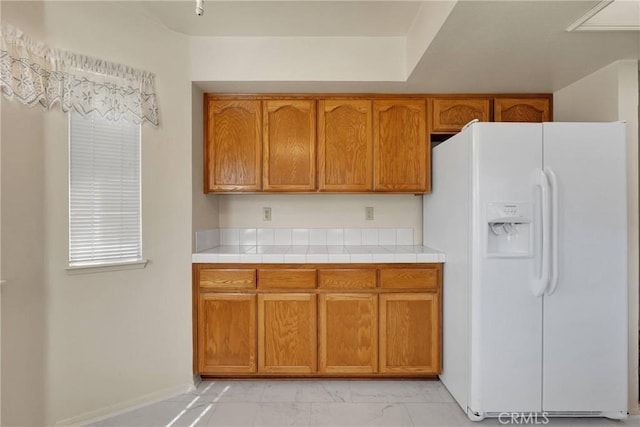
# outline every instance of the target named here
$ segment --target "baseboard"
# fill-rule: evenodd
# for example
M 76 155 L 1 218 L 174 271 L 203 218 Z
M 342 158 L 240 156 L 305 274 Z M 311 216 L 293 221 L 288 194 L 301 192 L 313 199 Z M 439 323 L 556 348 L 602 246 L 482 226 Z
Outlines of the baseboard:
M 81 426 L 94 423 L 155 403 L 168 399 L 175 396 L 195 390 L 196 386 L 200 381 L 199 376 L 197 384 L 194 376 L 194 382 L 164 389 L 156 392 L 151 393 L 126 401 L 97 410 L 88 412 L 69 418 L 55 422 L 55 426 Z

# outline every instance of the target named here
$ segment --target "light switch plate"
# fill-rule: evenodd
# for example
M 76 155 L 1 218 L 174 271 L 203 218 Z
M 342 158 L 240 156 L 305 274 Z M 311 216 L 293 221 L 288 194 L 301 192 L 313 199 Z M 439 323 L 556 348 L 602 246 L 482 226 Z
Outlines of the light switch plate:
M 365 207 L 365 219 L 368 220 L 374 220 L 374 207 Z

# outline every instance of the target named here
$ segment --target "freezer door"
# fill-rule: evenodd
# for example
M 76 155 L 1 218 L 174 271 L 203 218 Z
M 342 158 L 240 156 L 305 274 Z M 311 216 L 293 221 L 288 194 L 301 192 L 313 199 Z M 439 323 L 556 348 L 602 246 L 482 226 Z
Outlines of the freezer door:
M 544 168 L 556 178 L 557 204 L 557 287 L 544 296 L 543 321 L 543 411 L 627 411 L 627 190 L 625 125 L 621 123 L 600 124 L 590 123 L 544 123 L 543 128 Z
M 488 123 L 477 123 L 471 126 L 474 132 L 472 155 L 472 244 L 471 321 L 471 380 L 469 409 L 476 412 L 528 412 L 541 410 L 542 298 L 534 296 L 531 287 L 533 272 L 540 249 L 523 256 L 518 249 L 514 255 L 494 248 L 490 239 L 497 237 L 519 239 L 527 236 L 504 236 L 505 229 L 497 229 L 498 235 L 491 234 L 489 222 L 495 215 L 495 206 L 508 205 L 539 207 L 535 200 L 531 176 L 534 171 L 542 167 L 542 124 Z

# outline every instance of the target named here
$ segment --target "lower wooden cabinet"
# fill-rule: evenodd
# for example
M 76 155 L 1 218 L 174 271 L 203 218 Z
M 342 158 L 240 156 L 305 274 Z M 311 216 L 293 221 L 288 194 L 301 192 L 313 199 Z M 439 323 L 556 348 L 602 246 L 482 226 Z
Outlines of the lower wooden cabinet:
M 199 296 L 197 335 L 197 351 L 199 372 L 206 374 L 241 373 L 256 373 L 256 294 L 246 294 L 206 293 Z
M 440 307 L 438 295 L 434 293 L 397 293 L 397 294 L 380 294 L 380 373 L 412 374 L 417 372 L 439 374 L 440 366 Z
M 316 372 L 317 362 L 317 356 L 316 295 L 309 294 L 274 293 L 258 295 L 258 323 L 259 371 L 267 373 L 283 373 L 292 374 Z
M 263 376 L 334 377 L 432 377 L 441 372 L 441 302 L 442 264 L 312 264 L 288 265 L 268 264 L 193 264 L 194 340 L 194 373 L 206 376 L 220 376 L 259 377 Z
M 343 374 L 371 374 L 377 372 L 378 321 L 377 310 L 377 295 L 371 294 L 321 294 L 319 302 L 319 319 L 320 365 L 319 369 L 320 373 Z

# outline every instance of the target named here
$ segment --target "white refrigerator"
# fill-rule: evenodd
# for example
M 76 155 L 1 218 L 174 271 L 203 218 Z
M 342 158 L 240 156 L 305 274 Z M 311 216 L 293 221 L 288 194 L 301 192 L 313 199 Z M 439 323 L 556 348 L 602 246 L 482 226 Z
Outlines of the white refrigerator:
M 463 131 L 432 149 L 432 193 L 424 196 L 424 243 L 447 253 L 443 277 L 443 371 L 440 379 L 472 421 L 490 417 L 509 417 L 505 413 L 541 416 L 598 416 L 623 419 L 627 414 L 628 383 L 627 350 L 627 176 L 625 123 L 470 123 Z

